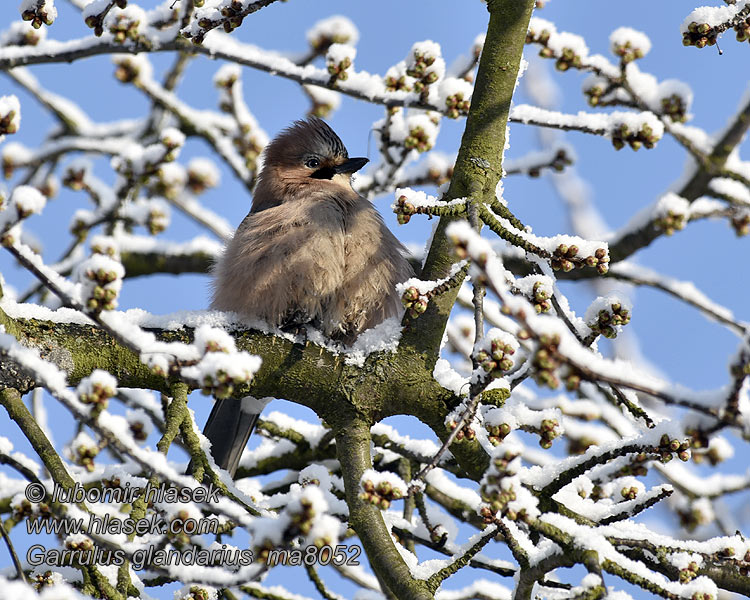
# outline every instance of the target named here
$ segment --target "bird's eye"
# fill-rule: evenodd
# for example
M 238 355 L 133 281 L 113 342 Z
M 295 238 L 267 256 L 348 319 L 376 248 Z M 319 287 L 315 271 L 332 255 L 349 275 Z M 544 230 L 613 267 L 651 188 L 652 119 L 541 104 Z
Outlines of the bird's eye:
M 305 166 L 312 169 L 317 169 L 320 165 L 320 161 L 316 158 L 310 158 L 305 162 Z

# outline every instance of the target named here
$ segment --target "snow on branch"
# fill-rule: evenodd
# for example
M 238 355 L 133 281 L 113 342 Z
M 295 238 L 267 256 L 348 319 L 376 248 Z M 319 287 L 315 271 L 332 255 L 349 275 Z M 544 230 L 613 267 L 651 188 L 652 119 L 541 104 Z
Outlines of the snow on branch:
M 701 48 L 715 45 L 719 35 L 731 28 L 735 29 L 737 41 L 744 42 L 750 40 L 750 3 L 746 0 L 739 0 L 720 7 L 702 7 L 694 9 L 683 21 L 680 28 L 683 38 L 683 45 Z
M 19 101 L 15 95 L 8 96 L 0 96 L 0 143 L 4 140 L 6 134 L 13 134 L 17 132 L 21 121 L 21 114 Z
M 181 34 L 190 39 L 196 44 L 200 44 L 208 32 L 220 26 L 228 33 L 237 28 L 242 24 L 244 18 L 271 4 L 277 0 L 223 0 L 218 3 L 213 3 L 209 6 L 201 6 L 196 9 L 192 16 L 189 24 L 181 30 Z
M 563 323 L 543 314 L 539 316 L 527 300 L 511 294 L 499 260 L 486 241 L 479 237 L 464 220 L 450 224 L 448 233 L 464 256 L 470 258 L 487 280 L 488 285 L 523 328 L 525 337 L 536 341 L 533 361 L 536 371 L 534 376 L 538 383 L 554 388 L 558 387 L 560 376 L 567 377 L 574 375 L 582 380 L 600 381 L 646 393 L 671 404 L 687 407 L 710 416 L 717 416 L 723 397 L 721 391 L 700 394 L 686 390 L 652 376 L 637 371 L 629 363 L 604 359 L 583 345 Z M 566 364 L 567 369 L 558 370 Z
M 580 112 L 576 115 L 568 115 L 558 112 L 527 105 L 519 105 L 512 108 L 510 117 L 511 121 L 564 130 L 574 130 L 610 138 L 614 147 L 618 150 L 627 145 L 637 151 L 640 147 L 651 148 L 662 138 L 664 131 L 664 125 L 653 113 L 647 112 L 636 113 L 624 112 L 615 112 L 607 114 L 597 114 Z
M 57 17 L 57 10 L 54 4 L 54 0 L 22 0 L 19 9 L 21 16 L 24 21 L 29 21 L 34 29 L 38 29 L 43 25 L 51 26 Z
M 222 119 L 217 119 L 212 113 L 193 109 L 178 99 L 176 95 L 160 86 L 156 81 L 151 78 L 151 67 L 146 58 L 123 55 L 114 59 L 117 69 L 117 78 L 126 83 L 132 83 L 147 94 L 151 98 L 177 117 L 185 126 L 191 128 L 204 138 L 229 165 L 241 181 L 250 187 L 252 180 L 251 173 L 235 149 L 230 140 L 223 132 Z
M 614 248 L 626 244 L 630 241 L 647 235 L 654 238 L 661 234 L 670 236 L 684 229 L 689 222 L 700 219 L 729 217 L 730 219 L 738 216 L 737 211 L 716 200 L 702 198 L 691 203 L 674 193 L 670 192 L 659 198 L 656 202 L 640 211 L 631 218 L 629 222 L 618 231 L 610 234 L 609 246 Z
M 738 321 L 730 310 L 712 301 L 691 282 L 678 280 L 639 265 L 623 261 L 615 264 L 610 268 L 609 276 L 631 282 L 637 285 L 646 285 L 660 289 L 681 300 L 697 308 L 710 318 L 730 327 L 735 332 L 741 335 L 747 331 L 748 325 Z
M 332 89 L 355 98 L 390 107 L 411 107 L 435 111 L 448 116 L 454 116 L 458 100 L 456 89 L 443 87 L 443 93 L 435 96 L 442 104 L 425 103 L 415 91 L 389 90 L 384 78 L 364 71 L 349 74 L 345 81 L 337 79 L 331 83 L 329 71 L 311 65 L 299 66 L 289 59 L 248 44 L 242 43 L 225 34 L 213 30 L 200 45 L 193 48 L 197 52 L 274 74 L 303 84 Z M 66 42 L 48 40 L 42 41 L 35 46 L 19 48 L 0 48 L 0 68 L 11 68 L 17 66 L 45 63 L 68 62 L 89 56 L 146 50 L 163 52 L 180 49 L 177 42 L 160 40 L 152 48 L 144 47 L 141 41 L 126 41 L 121 44 L 112 42 L 105 35 L 101 38 L 92 36 Z

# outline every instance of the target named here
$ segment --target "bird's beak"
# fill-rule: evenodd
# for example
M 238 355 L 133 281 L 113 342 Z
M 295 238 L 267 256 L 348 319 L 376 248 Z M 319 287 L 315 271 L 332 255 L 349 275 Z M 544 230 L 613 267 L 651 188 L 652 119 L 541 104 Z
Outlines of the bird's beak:
M 334 172 L 338 174 L 349 174 L 354 173 L 362 168 L 366 164 L 369 162 L 369 158 L 351 158 L 340 164 L 333 167 Z

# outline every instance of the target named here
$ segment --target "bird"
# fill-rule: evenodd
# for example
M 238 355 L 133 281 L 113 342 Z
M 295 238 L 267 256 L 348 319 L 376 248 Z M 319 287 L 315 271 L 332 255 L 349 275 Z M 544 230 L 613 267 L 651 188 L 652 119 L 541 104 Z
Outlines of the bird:
M 307 327 L 313 327 L 335 342 L 350 346 L 362 332 L 404 311 L 395 285 L 412 277 L 414 272 L 406 257 L 406 250 L 388 228 L 372 203 L 352 189 L 352 176 L 368 162 L 368 158 L 350 158 L 343 142 L 324 120 L 312 117 L 296 121 L 273 139 L 265 148 L 263 162 L 253 194 L 251 208 L 212 269 L 212 309 L 235 312 L 245 319 L 261 320 L 284 331 L 306 334 Z M 216 463 L 234 477 L 240 458 L 265 403 L 250 398 L 240 399 L 217 399 L 203 431 L 212 444 L 212 455 Z

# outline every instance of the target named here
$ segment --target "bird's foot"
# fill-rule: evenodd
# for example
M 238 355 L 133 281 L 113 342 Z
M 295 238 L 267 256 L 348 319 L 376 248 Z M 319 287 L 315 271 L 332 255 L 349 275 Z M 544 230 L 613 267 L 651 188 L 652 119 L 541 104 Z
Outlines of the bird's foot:
M 288 323 L 290 324 L 285 324 L 280 327 L 281 331 L 285 333 L 289 333 L 297 337 L 302 337 L 302 343 L 303 345 L 307 343 L 308 339 L 307 327 L 306 324 L 298 324 Z
M 308 325 L 314 325 L 314 321 L 305 311 L 296 310 L 286 318 L 280 327 L 281 331 L 295 335 L 302 338 L 302 344 L 306 346 L 308 339 Z

